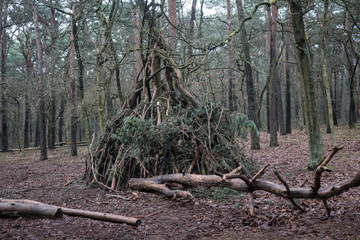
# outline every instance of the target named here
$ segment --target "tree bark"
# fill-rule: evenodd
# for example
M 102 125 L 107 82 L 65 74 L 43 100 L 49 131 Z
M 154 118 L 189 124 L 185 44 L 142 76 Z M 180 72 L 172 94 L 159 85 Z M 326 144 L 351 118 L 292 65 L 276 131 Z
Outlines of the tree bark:
M 278 77 L 276 65 L 277 65 L 276 60 L 277 56 L 276 49 L 277 45 L 276 42 L 277 20 L 277 5 L 272 5 L 271 18 L 269 18 L 270 32 L 270 51 L 269 55 L 270 57 L 269 90 L 269 100 L 270 122 L 270 147 L 274 147 L 279 146 L 277 136 L 278 125 L 277 102 L 277 77 Z
M 63 138 L 64 133 L 63 129 L 64 125 L 64 116 L 65 104 L 65 100 L 63 94 L 61 94 L 60 99 L 59 115 L 58 130 L 58 140 L 60 143 L 64 141 Z
M 235 102 L 234 89 L 234 82 L 235 78 L 233 70 L 234 64 L 233 54 L 231 51 L 231 47 L 229 44 L 227 51 L 227 60 L 228 68 L 227 72 L 228 78 L 228 102 L 229 110 L 232 112 L 236 110 Z M 231 9 L 230 0 L 227 0 L 227 19 L 228 35 L 230 35 L 232 31 L 231 29 L 232 27 L 232 22 L 230 12 L 231 14 Z
M 43 49 L 41 41 L 41 38 L 39 30 L 38 17 L 32 0 L 29 0 L 29 4 L 32 12 L 35 29 L 36 43 L 37 49 L 38 67 L 38 71 L 37 75 L 38 77 L 39 91 L 38 96 L 39 94 L 39 130 L 40 150 L 41 154 L 40 155 L 40 160 L 46 160 L 47 158 L 46 133 L 46 124 L 45 101 L 45 85 L 46 81 L 43 75 Z
M 325 88 L 326 98 L 328 120 L 332 139 L 333 141 L 333 147 L 337 147 L 337 143 L 334 125 L 333 112 L 332 100 L 330 91 L 331 75 L 331 71 L 329 71 L 330 67 L 329 65 L 328 48 L 328 44 L 329 32 L 328 34 L 329 28 L 329 23 L 327 17 L 327 16 L 329 9 L 329 0 L 324 0 L 323 26 L 322 30 L 321 51 L 322 70 L 323 74 L 323 79 Z
M 135 60 L 134 67 L 133 76 L 135 84 L 139 79 L 142 79 L 141 72 L 142 72 L 143 64 L 143 58 L 141 49 L 142 43 L 141 29 L 140 14 L 140 6 L 134 4 L 132 0 L 130 0 L 131 17 L 134 34 L 134 41 L 135 45 L 134 54 L 134 62 Z
M 75 4 L 76 4 L 75 0 L 74 0 L 72 4 L 72 7 L 73 15 L 71 19 L 70 43 L 69 67 L 70 87 L 70 115 L 71 121 L 70 125 L 71 143 L 71 156 L 77 156 L 77 103 L 76 84 L 75 75 L 75 71 L 74 67 L 75 63 L 75 47 L 74 38 L 75 40 L 73 25 L 74 27 L 75 9 Z
M 257 106 L 255 98 L 255 94 L 253 74 L 251 65 L 250 49 L 245 26 L 245 22 L 240 33 L 240 39 L 243 47 L 244 55 L 245 72 L 247 91 L 248 113 L 249 119 L 253 121 L 259 129 L 259 121 L 258 116 L 256 112 Z M 260 138 L 258 132 L 253 129 L 251 131 L 251 149 L 260 149 Z M 237 6 L 239 22 L 244 19 L 243 2 L 242 0 L 237 0 L 236 2 Z
M 285 34 L 285 70 L 286 94 L 286 133 L 287 133 L 291 134 L 292 130 L 291 121 L 291 90 L 290 69 L 290 32 L 291 24 L 290 20 L 288 20 L 287 25 L 287 30 Z
M 62 217 L 63 214 L 71 216 L 83 217 L 98 220 L 117 223 L 125 223 L 129 225 L 138 226 L 142 223 L 140 220 L 136 218 L 106 213 L 97 212 L 61 207 L 50 205 L 35 201 L 23 199 L 4 199 L 0 198 L 0 216 L 8 217 L 29 216 L 33 216 L 49 218 L 55 218 Z
M 345 17 L 345 28 L 347 33 L 349 34 L 347 43 L 344 45 L 348 64 L 347 68 L 348 72 L 350 91 L 349 117 L 348 122 L 349 124 L 349 128 L 355 128 L 355 125 L 357 121 L 356 101 L 355 96 L 356 98 L 356 82 L 355 77 L 356 73 L 356 69 L 359 62 L 359 58 L 357 56 L 356 62 L 354 67 L 354 60 L 352 54 L 352 52 L 350 52 L 351 47 L 352 48 L 351 44 L 352 44 L 350 33 L 351 33 L 350 20 L 349 12 L 347 10 Z
M 190 17 L 189 32 L 189 41 L 191 44 L 194 37 L 194 32 L 196 16 L 196 10 L 197 0 L 192 0 L 192 4 Z M 191 45 L 190 46 L 189 44 L 187 53 L 188 59 L 191 59 L 192 55 L 193 49 Z
M 30 129 L 31 124 L 30 120 L 31 114 L 29 92 L 28 90 L 30 86 L 29 83 L 32 77 L 33 72 L 32 51 L 31 36 L 29 32 L 27 32 L 23 31 L 24 35 L 26 39 L 26 41 L 25 46 L 20 36 L 17 37 L 19 41 L 21 49 L 21 51 L 25 61 L 26 68 L 25 87 L 26 85 L 25 94 L 25 103 L 24 124 L 24 148 L 28 148 L 29 146 L 30 139 L 31 133 L 31 127 Z
M 172 51 L 176 51 L 177 39 L 176 41 L 177 33 L 177 17 L 176 4 L 176 0 L 168 0 L 168 14 L 170 23 L 169 30 L 169 42 L 170 50 Z
M 267 166 L 264 167 L 255 175 L 251 179 L 240 173 L 235 170 L 228 174 L 206 175 L 201 175 L 181 173 L 165 175 L 149 178 L 131 178 L 129 181 L 129 188 L 136 190 L 159 192 L 173 199 L 177 197 L 190 199 L 193 198 L 191 193 L 182 189 L 193 188 L 198 186 L 207 187 L 225 187 L 250 194 L 249 198 L 253 201 L 253 192 L 260 190 L 268 192 L 281 197 L 289 199 L 295 207 L 304 212 L 305 210 L 295 203 L 294 199 L 298 198 L 317 199 L 325 200 L 338 195 L 352 188 L 360 186 L 360 171 L 353 178 L 327 187 L 321 188 L 321 176 L 324 171 L 331 172 L 331 170 L 325 167 L 331 159 L 340 148 L 334 148 L 332 152 L 319 166 L 314 174 L 314 180 L 311 187 L 300 187 L 290 188 L 286 182 L 276 170 L 274 173 L 283 185 L 265 180 L 259 180 L 258 178 L 265 173 Z M 169 186 L 175 187 L 179 189 L 170 189 Z M 253 206 L 251 206 L 249 211 L 253 211 Z
M 9 148 L 8 139 L 8 135 L 7 102 L 5 90 L 6 73 L 7 51 L 7 39 L 6 34 L 8 10 L 8 1 L 6 0 L 0 3 L 1 5 L 0 31 L 1 31 L 0 35 L 1 47 L 1 76 L 0 80 L 1 92 L 1 112 L 0 110 L 1 116 L 1 152 L 7 152 Z
M 57 90 L 56 81 L 56 64 L 58 60 L 58 51 L 57 47 L 58 33 L 58 24 L 56 20 L 55 14 L 55 10 L 52 6 L 51 8 L 50 6 L 51 20 L 53 27 L 53 32 L 51 36 L 52 40 L 51 47 L 51 78 L 52 78 L 51 82 L 50 101 L 49 114 L 48 143 L 49 149 L 55 149 L 56 137 L 56 88 Z M 50 5 L 52 5 L 52 1 L 50 1 Z
M 265 34 L 266 42 L 266 76 L 267 82 L 269 82 L 270 76 L 270 46 L 271 30 L 270 26 L 271 18 L 271 14 L 270 7 L 265 5 L 264 4 L 264 8 L 266 23 L 269 23 L 266 27 L 267 30 Z M 267 132 L 270 134 L 270 108 L 270 97 L 269 90 L 270 92 L 269 85 L 271 84 L 268 84 L 266 92 L 266 110 L 267 128 Z
M 73 12 L 72 20 L 73 18 L 72 24 L 72 28 L 73 32 L 74 40 L 75 53 L 77 62 L 77 73 L 78 89 L 78 93 L 79 99 L 81 103 L 81 108 L 83 121 L 84 123 L 85 133 L 87 141 L 91 141 L 91 133 L 88 112 L 85 101 L 84 96 L 84 83 L 83 79 L 84 67 L 82 58 L 79 45 L 79 40 L 78 42 L 79 37 L 78 35 L 79 33 L 77 29 L 77 20 L 75 16 L 77 15 L 76 6 L 77 2 L 74 2 Z M 81 2 L 80 5 L 81 7 Z
M 323 147 L 316 106 L 315 89 L 314 82 L 311 75 L 310 57 L 310 50 L 307 37 L 306 38 L 302 9 L 302 1 L 296 0 L 288 0 L 292 16 L 292 22 L 299 64 L 301 89 L 304 103 L 304 112 L 308 137 L 308 142 L 310 154 L 308 168 L 311 170 L 315 170 L 317 166 L 321 163 L 324 157 L 323 152 Z

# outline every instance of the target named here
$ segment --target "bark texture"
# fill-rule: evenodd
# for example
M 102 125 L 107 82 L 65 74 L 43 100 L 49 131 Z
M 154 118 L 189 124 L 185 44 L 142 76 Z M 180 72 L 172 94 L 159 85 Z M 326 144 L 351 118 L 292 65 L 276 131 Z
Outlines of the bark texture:
M 248 115 L 250 120 L 254 121 L 259 129 L 259 121 L 258 116 L 256 112 L 257 106 L 255 99 L 256 98 L 255 94 L 253 74 L 251 64 L 250 52 L 250 48 L 246 31 L 245 22 L 240 33 L 240 39 L 243 47 L 244 55 L 245 74 L 247 90 Z M 253 130 L 251 132 L 251 149 L 260 149 L 260 137 L 257 131 Z M 243 2 L 242 0 L 237 0 L 236 2 L 237 6 L 239 22 L 244 19 Z
M 323 151 L 323 147 L 320 129 L 319 125 L 315 95 L 315 87 L 313 79 L 311 75 L 311 59 L 310 50 L 307 37 L 306 36 L 303 17 L 302 6 L 302 1 L 296 0 L 291 0 L 289 1 L 292 18 L 292 23 L 299 64 L 300 78 L 302 97 L 304 104 L 304 113 L 308 137 L 309 151 L 309 163 L 308 168 L 311 170 L 315 170 L 317 166 L 321 163 L 324 158 Z
M 39 111 L 39 132 L 40 152 L 41 152 L 40 156 L 40 160 L 45 160 L 49 157 L 47 157 L 46 124 L 45 101 L 45 85 L 46 81 L 44 77 L 43 68 L 43 48 L 41 40 L 41 37 L 39 29 L 39 25 L 38 16 L 32 0 L 29 3 L 32 12 L 33 20 L 35 28 L 35 33 L 37 50 L 38 64 L 38 71 L 37 75 L 38 77 L 38 81 Z

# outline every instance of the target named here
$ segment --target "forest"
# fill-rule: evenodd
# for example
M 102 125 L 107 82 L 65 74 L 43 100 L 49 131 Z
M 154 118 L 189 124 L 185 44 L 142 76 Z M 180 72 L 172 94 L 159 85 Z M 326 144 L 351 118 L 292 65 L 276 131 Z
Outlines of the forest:
M 360 3 L 356 0 L 273 0 L 269 1 L 217 0 L 65 0 L 2 0 L 0 4 L 0 168 L 0 218 L 4 223 L 0 230 L 0 238 L 30 236 L 41 239 L 66 237 L 73 238 L 173 238 L 179 239 L 204 238 L 238 238 L 235 232 L 254 233 L 248 239 L 272 238 L 276 236 L 289 237 L 289 232 L 311 238 L 355 239 L 359 237 L 360 213 L 360 127 L 358 121 L 360 117 Z M 113 226 L 106 221 L 126 223 L 137 227 L 124 227 L 116 236 L 111 230 Z M 7 217 L 14 216 L 40 215 L 40 219 L 19 218 L 11 222 Z M 335 226 L 343 221 L 349 229 L 338 232 Z M 42 222 L 61 215 L 62 222 Z M 167 228 L 176 228 L 177 237 L 170 235 Z M 85 217 L 77 222 L 70 216 Z M 106 228 L 110 230 L 92 231 L 97 227 Z M 50 231 L 57 225 L 59 232 Z M 218 220 L 220 227 L 212 227 Z M 311 223 L 319 224 L 316 230 Z M 87 218 L 105 221 L 102 223 Z

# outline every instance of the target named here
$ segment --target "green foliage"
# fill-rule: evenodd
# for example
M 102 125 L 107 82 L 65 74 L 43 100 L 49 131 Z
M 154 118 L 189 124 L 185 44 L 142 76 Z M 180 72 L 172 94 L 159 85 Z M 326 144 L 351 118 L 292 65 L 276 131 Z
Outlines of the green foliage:
M 119 165 L 116 169 L 99 160 L 104 166 L 97 166 L 104 171 L 107 183 L 113 179 L 113 171 L 124 184 L 130 177 L 148 177 L 162 174 L 164 170 L 168 173 L 187 172 L 190 167 L 193 173 L 209 174 L 211 171 L 228 172 L 240 165 L 244 166 L 251 171 L 257 169 L 257 165 L 250 159 L 245 156 L 244 143 L 251 128 L 256 129 L 256 125 L 244 115 L 232 114 L 226 109 L 211 104 L 202 106 L 196 109 L 179 106 L 173 106 L 170 115 L 162 117 L 161 123 L 157 125 L 157 119 L 150 116 L 157 116 L 155 109 L 145 117 L 140 117 L 131 111 L 125 110 L 110 129 L 108 144 L 116 146 L 111 151 L 111 164 L 115 165 L 117 160 Z

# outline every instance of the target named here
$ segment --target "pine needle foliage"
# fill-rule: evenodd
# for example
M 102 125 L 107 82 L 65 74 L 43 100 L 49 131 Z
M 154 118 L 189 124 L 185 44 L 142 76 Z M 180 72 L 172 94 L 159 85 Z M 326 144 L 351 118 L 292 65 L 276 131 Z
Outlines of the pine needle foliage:
M 135 110 L 123 110 L 111 126 L 108 126 L 108 133 L 100 137 L 91 151 L 92 156 L 88 164 L 88 171 L 95 171 L 99 181 L 106 185 L 115 189 L 125 186 L 128 180 L 133 177 L 150 177 L 168 173 L 187 172 L 202 174 L 207 174 L 214 171 L 226 173 L 241 165 L 245 167 L 250 171 L 256 171 L 258 165 L 244 153 L 249 129 L 256 129 L 256 125 L 244 115 L 237 113 L 231 114 L 227 109 L 211 104 L 203 105 L 198 108 L 185 108 L 180 105 L 172 107 L 170 113 L 161 115 L 161 122 L 158 118 L 156 107 L 152 108 L 147 106 L 139 107 Z M 95 174 L 88 174 L 89 177 Z

